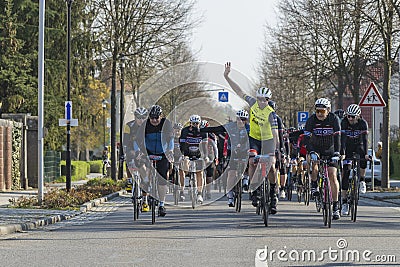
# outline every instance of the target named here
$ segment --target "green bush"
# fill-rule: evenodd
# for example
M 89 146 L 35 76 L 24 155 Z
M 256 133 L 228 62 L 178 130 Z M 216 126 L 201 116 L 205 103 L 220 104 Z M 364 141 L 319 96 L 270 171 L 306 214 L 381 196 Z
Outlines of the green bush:
M 90 172 L 90 164 L 85 161 L 72 161 L 71 164 L 71 180 L 74 181 L 82 180 L 86 179 L 86 177 Z M 66 173 L 66 163 L 64 160 L 60 162 L 61 168 L 62 177 L 60 177 L 61 180 L 65 179 Z
M 75 188 L 72 188 L 69 193 L 64 189 L 55 189 L 48 192 L 44 194 L 44 199 L 41 208 L 52 209 L 79 209 L 80 205 L 91 200 L 122 190 L 123 181 L 116 182 L 111 179 L 99 178 L 95 178 L 90 180 L 89 180 L 87 184 L 81 185 Z M 39 206 L 37 196 L 29 197 L 23 197 L 25 196 L 19 198 L 13 203 L 13 207 L 18 208 L 36 208 Z
M 88 163 L 90 166 L 90 173 L 102 173 L 102 164 L 103 166 L 102 160 L 96 160 L 94 161 L 89 161 Z

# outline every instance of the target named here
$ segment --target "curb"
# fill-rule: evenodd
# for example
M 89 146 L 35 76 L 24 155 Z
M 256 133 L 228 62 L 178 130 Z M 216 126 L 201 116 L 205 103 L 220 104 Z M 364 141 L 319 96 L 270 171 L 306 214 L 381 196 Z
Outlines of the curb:
M 32 222 L 16 224 L 12 224 L 3 226 L 0 226 L 0 235 L 4 235 L 11 234 L 17 232 L 22 232 L 44 226 L 52 224 L 73 218 L 77 215 L 88 212 L 94 207 L 96 207 L 105 202 L 121 195 L 123 191 L 113 193 L 103 197 L 85 203 L 80 206 L 80 211 L 73 215 L 54 215 L 44 219 L 37 220 Z
M 363 196 L 360 195 L 361 198 L 377 201 L 379 202 L 383 202 L 393 204 L 399 206 L 400 206 L 400 202 L 390 201 L 392 199 L 388 198 L 388 199 L 382 197 L 374 196 L 373 197 Z

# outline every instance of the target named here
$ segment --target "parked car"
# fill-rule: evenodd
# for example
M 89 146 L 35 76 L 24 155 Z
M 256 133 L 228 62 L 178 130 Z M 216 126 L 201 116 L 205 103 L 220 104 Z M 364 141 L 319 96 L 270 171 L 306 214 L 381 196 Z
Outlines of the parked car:
M 371 149 L 368 149 L 368 155 L 372 156 L 372 158 L 374 162 L 374 185 L 378 185 L 378 187 L 381 183 L 381 162 L 380 160 L 376 158 L 375 153 L 376 152 Z M 369 161 L 367 165 L 366 174 L 366 182 L 371 182 L 372 170 L 372 161 Z

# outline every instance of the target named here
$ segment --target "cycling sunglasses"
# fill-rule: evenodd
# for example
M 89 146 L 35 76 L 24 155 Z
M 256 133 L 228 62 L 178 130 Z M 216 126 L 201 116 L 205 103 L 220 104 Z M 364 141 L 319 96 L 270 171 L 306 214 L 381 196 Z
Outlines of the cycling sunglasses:
M 136 119 L 143 120 L 147 118 L 147 116 L 137 116 Z
M 247 121 L 247 118 L 244 118 L 240 117 L 238 118 L 242 121 Z
M 156 119 L 156 120 L 160 118 L 160 116 L 150 116 L 150 119 Z
M 355 119 L 357 117 L 354 115 L 347 115 L 348 119 L 349 118 Z
M 261 97 L 257 97 L 257 100 L 261 102 L 267 102 L 268 100 L 268 98 Z
M 326 114 L 327 112 L 327 110 L 325 109 L 315 109 L 315 111 L 318 115 L 319 113 L 322 114 Z

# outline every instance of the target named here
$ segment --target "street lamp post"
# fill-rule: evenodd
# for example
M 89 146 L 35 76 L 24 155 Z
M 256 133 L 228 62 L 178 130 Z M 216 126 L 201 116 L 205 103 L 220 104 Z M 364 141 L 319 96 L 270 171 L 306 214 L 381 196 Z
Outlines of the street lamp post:
M 103 123 L 103 154 L 106 146 L 106 126 L 105 111 L 107 107 L 108 101 L 104 99 L 102 101 L 102 107 Z M 105 174 L 105 168 L 103 168 L 103 177 Z

